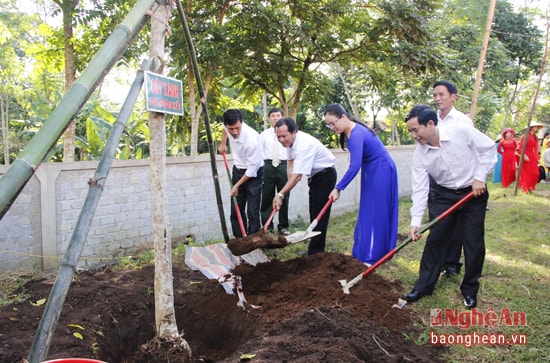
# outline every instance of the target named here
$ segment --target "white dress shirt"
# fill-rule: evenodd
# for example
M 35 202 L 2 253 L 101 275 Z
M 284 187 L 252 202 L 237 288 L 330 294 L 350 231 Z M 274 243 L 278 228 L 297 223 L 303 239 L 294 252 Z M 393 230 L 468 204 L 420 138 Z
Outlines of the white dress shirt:
M 459 111 L 453 106 L 451 110 L 443 120 L 440 116 L 441 112 L 440 110 L 437 111 L 438 121 L 438 126 L 445 126 L 450 124 L 461 123 L 470 126 L 474 126 L 473 122 L 469 116 Z
M 319 140 L 312 136 L 299 130 L 293 144 L 290 148 L 287 148 L 288 156 L 288 160 L 293 160 L 292 174 L 302 174 L 311 177 L 327 168 L 334 166 L 335 157 Z
M 274 155 L 273 150 L 273 143 L 276 138 L 275 130 L 272 126 L 260 133 L 260 144 L 262 156 L 263 160 L 272 160 Z M 287 160 L 287 152 L 283 146 L 279 142 L 279 161 Z
M 440 148 L 425 144 L 417 144 L 412 161 L 412 198 L 413 204 L 410 210 L 411 214 L 411 226 L 419 227 L 427 204 L 429 189 L 429 175 L 433 178 L 438 185 L 450 189 L 461 189 L 471 186 L 474 179 L 485 183 L 488 174 L 492 171 L 497 159 L 496 149 L 493 140 L 473 127 L 466 126 L 463 124 L 457 123 L 438 128 Z
M 239 169 L 246 169 L 245 175 L 251 178 L 257 177 L 258 169 L 264 165 L 262 155 L 260 149 L 259 134 L 249 126 L 243 122 L 240 134 L 236 139 L 226 130 L 229 142 L 231 146 L 231 150 L 235 167 Z

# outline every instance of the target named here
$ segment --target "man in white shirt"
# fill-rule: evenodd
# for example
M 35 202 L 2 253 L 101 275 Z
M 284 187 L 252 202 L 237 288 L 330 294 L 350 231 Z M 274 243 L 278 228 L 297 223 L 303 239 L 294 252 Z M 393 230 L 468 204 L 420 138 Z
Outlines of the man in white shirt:
M 222 153 L 226 153 L 226 140 L 229 139 L 234 163 L 232 170 L 232 182 L 233 186 L 230 192 L 231 197 L 236 196 L 236 197 L 246 234 L 251 234 L 259 231 L 261 227 L 260 214 L 260 208 L 263 179 L 263 159 L 260 151 L 259 134 L 253 129 L 243 122 L 243 116 L 241 111 L 237 109 L 228 109 L 223 115 L 224 130 L 222 134 L 222 141 L 218 150 Z M 231 215 L 230 219 L 233 233 L 236 238 L 243 237 L 235 209 L 231 207 Z
M 474 198 L 465 203 L 462 207 L 432 227 L 425 244 L 419 271 L 419 277 L 412 291 L 403 295 L 403 299 L 412 302 L 432 293 L 439 277 L 449 244 L 449 236 L 458 235 L 464 243 L 465 271 L 460 287 L 466 308 L 471 309 L 477 306 L 477 294 L 485 256 L 484 225 L 488 194 L 486 187 L 486 178 L 491 172 L 497 159 L 496 151 L 493 140 L 474 128 L 460 124 L 454 124 L 438 128 L 437 113 L 428 106 L 418 104 L 405 117 L 408 129 L 417 143 L 412 162 L 412 198 L 410 236 L 415 240 L 420 238 L 419 231 L 426 206 L 429 208 L 429 219 L 433 220 L 470 192 L 474 192 Z M 430 187 L 430 178 L 434 181 Z
M 452 123 L 462 123 L 468 126 L 474 126 L 472 121 L 469 116 L 458 110 L 453 106 L 457 98 L 457 88 L 452 82 L 446 81 L 437 81 L 433 87 L 433 100 L 438 110 L 437 112 L 438 118 L 438 126 L 445 126 Z
M 454 106 L 457 96 L 457 88 L 452 82 L 446 81 L 437 81 L 433 87 L 433 101 L 437 108 L 438 123 L 438 127 L 459 123 L 473 127 L 473 122 L 469 116 L 457 110 Z M 462 241 L 456 236 L 452 236 L 451 240 L 443 268 L 444 272 L 444 276 L 449 277 L 459 274 L 462 264 L 460 260 L 462 252 Z
M 281 108 L 273 108 L 268 111 L 268 116 L 271 127 L 260 133 L 260 145 L 264 162 L 264 176 L 262 194 L 262 199 L 260 211 L 262 220 L 262 224 L 265 224 L 272 210 L 272 201 L 278 191 L 282 189 L 288 180 L 287 173 L 287 153 L 285 148 L 278 142 L 274 127 L 277 121 L 285 115 Z M 277 216 L 278 220 L 277 231 L 282 235 L 289 235 L 289 230 L 288 209 L 290 193 L 287 193 Z M 267 229 L 273 230 L 273 221 Z
M 298 130 L 296 123 L 292 118 L 285 117 L 279 120 L 275 125 L 275 129 L 279 142 L 287 149 L 288 157 L 287 167 L 288 173 L 288 181 L 273 200 L 273 208 L 280 209 L 285 196 L 305 175 L 308 179 L 309 193 L 309 215 L 312 223 L 328 201 L 330 194 L 336 185 L 337 174 L 334 165 L 335 157 L 319 140 L 308 134 Z M 329 207 L 323 217 L 319 220 L 315 230 L 322 233 L 311 239 L 308 248 L 309 255 L 325 251 L 326 235 L 331 208 Z

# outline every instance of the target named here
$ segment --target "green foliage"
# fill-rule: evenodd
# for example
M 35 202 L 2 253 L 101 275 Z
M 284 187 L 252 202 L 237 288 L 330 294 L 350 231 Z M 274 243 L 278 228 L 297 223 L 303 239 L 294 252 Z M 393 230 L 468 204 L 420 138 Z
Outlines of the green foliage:
M 296 117 L 303 101 L 308 108 L 319 105 L 331 82 L 324 72 L 318 72 L 319 65 L 331 62 L 348 62 L 353 59 L 363 62 L 371 56 L 384 63 L 397 62 L 406 72 L 418 72 L 423 66 L 404 58 L 413 53 L 424 52 L 422 45 L 426 45 L 430 38 L 430 34 L 422 19 L 434 9 L 434 2 L 427 1 L 411 3 L 377 2 L 374 7 L 361 3 L 350 3 L 346 1 L 325 1 L 312 8 L 311 3 L 304 1 L 295 2 L 278 1 L 267 3 L 255 2 L 221 8 L 197 7 L 197 11 L 192 11 L 190 16 L 192 29 L 201 63 L 208 72 L 216 75 L 221 71 L 226 77 L 240 77 L 240 92 L 250 97 L 259 92 L 266 92 L 273 101 L 288 111 L 290 115 Z M 427 54 L 419 56 L 425 60 L 432 58 Z M 224 13 L 224 22 L 220 22 L 219 14 Z M 175 55 L 176 63 L 185 64 Z M 403 52 L 398 52 L 397 43 L 403 48 Z M 413 52 L 409 52 L 414 44 L 418 45 Z M 175 42 L 176 47 L 185 45 Z
M 262 96 L 267 95 L 268 106 L 280 106 L 298 120 L 299 128 L 321 139 L 324 144 L 337 147 L 336 136 L 322 125 L 322 110 L 327 103 L 340 102 L 349 109 L 356 108 L 359 118 L 377 131 L 386 144 L 412 143 L 402 121 L 403 116 L 414 103 L 431 104 L 431 86 L 436 80 L 448 79 L 456 83 L 459 90 L 458 109 L 466 113 L 469 109 L 489 2 L 449 0 L 348 2 L 343 0 L 326 0 L 311 7 L 311 2 L 278 0 L 274 2 L 199 2 L 185 4 L 203 82 L 207 81 L 208 99 L 207 106 L 211 122 L 215 125 L 224 110 L 232 106 L 248 110 L 247 121 L 260 132 L 263 128 Z M 37 16 L 22 14 L 6 2 L 0 6 L 0 28 L 3 36 L 0 40 L 0 91 L 9 94 L 10 120 L 34 120 L 20 123 L 9 133 L 12 160 L 33 132 L 36 120 L 45 120 L 64 92 L 64 34 L 63 27 L 46 25 Z M 526 119 L 533 90 L 532 75 L 538 71 L 542 47 L 540 30 L 536 28 L 529 12 L 515 12 L 508 1 L 500 1 L 497 5 L 475 120 L 476 127 L 491 134 L 497 134 L 503 125 L 514 127 Z M 75 65 L 78 75 L 135 3 L 119 0 L 94 1 L 71 8 L 76 3 L 66 0 L 62 5 L 71 17 L 74 33 Z M 90 101 L 100 105 L 82 111 L 77 122 L 77 160 L 93 160 L 99 157 L 112 123 L 100 111 L 112 109 L 107 100 Z M 199 110 L 197 89 L 193 103 L 186 90 L 184 116 L 167 116 L 167 155 L 188 154 L 191 140 L 191 109 Z M 147 157 L 149 141 L 145 111 L 137 108 L 129 121 L 116 155 L 121 159 Z M 173 35 L 167 39 L 169 76 L 181 79 L 186 87 L 190 74 L 189 53 L 179 18 L 175 12 L 170 24 Z M 120 62 L 134 68 L 139 58 L 148 51 L 148 32 L 144 29 Z M 199 153 L 208 152 L 204 124 L 200 121 L 197 131 Z M 44 8 L 48 17 L 61 13 L 61 9 L 53 3 Z M 546 108 L 538 106 L 534 117 L 541 121 L 548 120 Z M 61 150 L 58 144 L 51 152 L 52 160 L 61 160 Z M 392 121 L 398 134 L 388 134 Z M 543 88 L 541 104 L 550 96 Z M 114 118 L 117 111 L 109 111 Z
M 543 46 L 541 41 L 543 34 L 523 13 L 515 13 L 511 4 L 506 2 L 497 2 L 495 12 L 495 19 L 492 31 L 493 36 L 503 45 L 507 53 L 506 61 L 510 62 L 515 71 L 513 76 L 506 80 L 509 84 L 514 84 L 521 79 L 526 79 L 533 72 L 539 72 L 541 62 Z
M 154 262 L 154 250 L 146 250 L 136 255 L 123 257 L 117 264 L 112 267 L 116 270 L 128 269 L 132 268 L 134 269 L 138 269 L 144 265 L 150 264 Z

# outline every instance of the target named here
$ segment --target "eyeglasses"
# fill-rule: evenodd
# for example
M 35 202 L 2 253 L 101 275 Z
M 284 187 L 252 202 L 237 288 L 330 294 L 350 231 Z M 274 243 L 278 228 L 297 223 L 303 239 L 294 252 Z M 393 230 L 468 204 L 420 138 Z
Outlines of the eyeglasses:
M 341 117 L 337 119 L 337 120 L 326 123 L 326 127 L 330 129 L 333 129 L 336 124 L 341 118 Z

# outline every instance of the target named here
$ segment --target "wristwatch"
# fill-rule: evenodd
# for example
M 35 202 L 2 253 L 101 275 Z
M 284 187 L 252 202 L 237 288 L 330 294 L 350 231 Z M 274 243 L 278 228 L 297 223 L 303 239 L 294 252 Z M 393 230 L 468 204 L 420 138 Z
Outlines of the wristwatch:
M 281 193 L 276 194 L 282 199 L 284 199 L 284 195 L 285 194 Z

